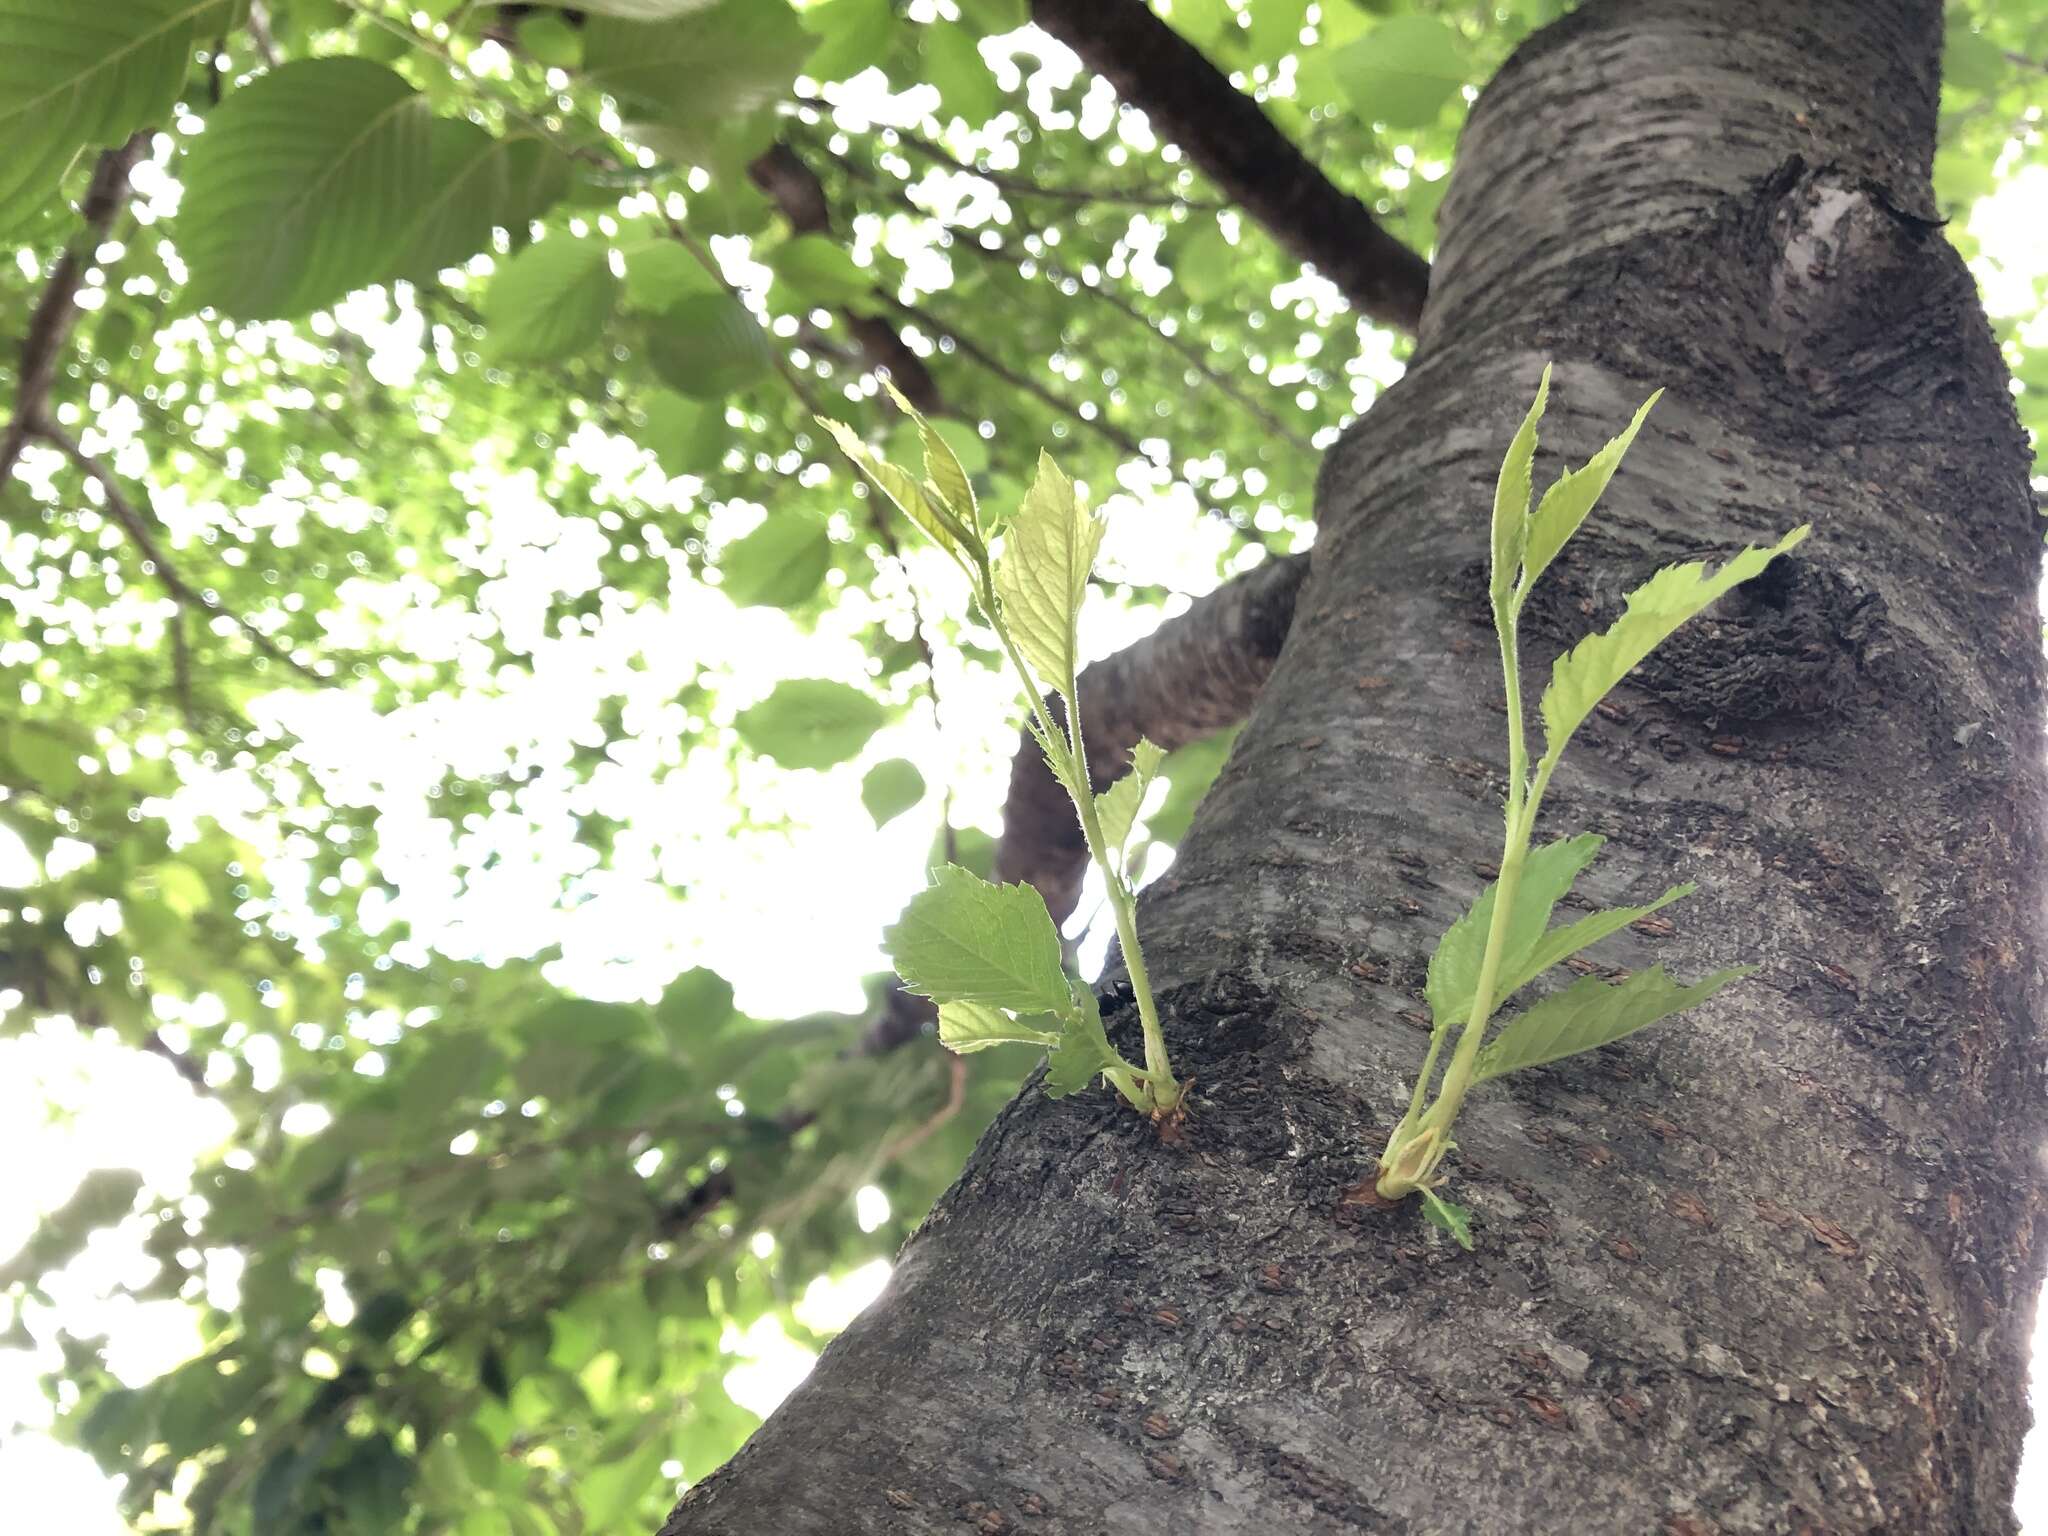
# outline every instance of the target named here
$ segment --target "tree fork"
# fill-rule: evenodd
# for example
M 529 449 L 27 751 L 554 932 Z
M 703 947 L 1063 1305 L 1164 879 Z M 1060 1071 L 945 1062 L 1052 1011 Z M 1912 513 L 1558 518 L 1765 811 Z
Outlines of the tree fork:
M 1437 274 L 1412 368 L 1331 451 L 1318 488 L 1319 536 L 1285 649 L 1171 876 L 1147 894 L 1144 931 L 1177 1067 L 1199 1081 L 1184 1145 L 1164 1148 L 1099 1091 L 1054 1105 L 1027 1086 L 903 1253 L 889 1286 L 731 1463 L 689 1491 L 664 1528 L 674 1534 L 953 1532 L 962 1522 L 1127 1536 L 1500 1530 L 2012 1532 L 2040 1208 L 2044 679 L 2035 599 L 2042 545 L 2005 369 L 1962 260 L 1927 222 L 1942 15 L 1937 0 L 1596 0 L 1525 42 L 1474 108 L 1444 210 Z M 1548 356 L 1559 361 L 1541 471 L 1582 460 L 1652 387 L 1671 391 L 1609 492 L 1599 525 L 1526 615 L 1530 673 L 1674 553 L 1716 555 L 1811 519 L 1809 543 L 1637 674 L 1586 732 L 1548 802 L 1611 839 L 1591 897 L 1619 901 L 1692 877 L 1702 889 L 1668 932 L 1616 936 L 1615 963 L 1693 971 L 1755 958 L 1763 971 L 1673 1027 L 1488 1088 L 1460 1117 L 1460 1193 L 1478 1220 L 1471 1256 L 1361 1195 L 1425 1043 L 1413 1019 L 1426 956 L 1498 857 L 1498 728 L 1484 573 L 1491 473 Z

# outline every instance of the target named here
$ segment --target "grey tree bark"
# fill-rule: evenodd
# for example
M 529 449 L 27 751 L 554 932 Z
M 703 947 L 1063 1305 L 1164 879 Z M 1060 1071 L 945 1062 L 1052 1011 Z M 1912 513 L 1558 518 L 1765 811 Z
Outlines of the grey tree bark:
M 1055 1105 L 1027 1086 L 903 1254 L 890 1287 L 729 1466 L 687 1494 L 667 1533 L 1179 1532 L 2011 1532 L 2039 1213 L 2043 667 L 2035 597 L 2041 542 L 2004 371 L 1964 267 L 1929 217 L 1941 9 L 1938 0 L 1599 0 L 1529 40 L 1486 91 L 1464 136 L 1414 365 L 1328 457 L 1312 569 L 1282 656 L 1176 867 L 1142 909 L 1178 1068 L 1199 1080 L 1186 1141 L 1169 1146 L 1101 1091 Z M 1449 1247 L 1414 1212 L 1356 1200 L 1424 1043 L 1418 996 L 1430 947 L 1492 871 L 1503 791 L 1502 702 L 1483 593 L 1490 478 L 1546 357 L 1560 364 L 1538 479 L 1585 458 L 1654 386 L 1670 387 L 1604 505 L 1534 603 L 1530 679 L 1659 563 L 1726 552 L 1811 519 L 1815 537 L 1649 662 L 1572 749 L 1538 835 L 1596 829 L 1611 840 L 1586 893 L 1606 905 L 1697 880 L 1667 935 L 1623 934 L 1603 956 L 1689 975 L 1751 959 L 1759 976 L 1629 1042 L 1482 1089 L 1462 1116 L 1453 1192 L 1477 1211 L 1478 1251 Z

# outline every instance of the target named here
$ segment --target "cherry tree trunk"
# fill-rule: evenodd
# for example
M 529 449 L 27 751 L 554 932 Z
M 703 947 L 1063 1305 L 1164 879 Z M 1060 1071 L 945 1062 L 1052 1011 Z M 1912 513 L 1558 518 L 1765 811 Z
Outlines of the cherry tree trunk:
M 1966 270 L 1933 220 L 1929 183 L 1939 79 L 1939 0 L 1599 0 L 1530 39 L 1487 89 L 1464 135 L 1414 364 L 1328 456 L 1311 572 L 1281 659 L 1177 863 L 1141 909 L 1177 1067 L 1199 1080 L 1185 1140 L 1168 1145 L 1102 1090 L 1055 1104 L 1027 1084 L 905 1251 L 890 1286 L 731 1464 L 687 1494 L 664 1530 L 737 1536 L 886 1533 L 1665 1532 L 2006 1533 L 2022 1436 L 2043 1122 L 2041 537 L 2003 367 Z M 1429 951 L 1499 858 L 1505 718 L 1484 582 L 1492 475 L 1546 358 L 1558 361 L 1537 483 L 1589 455 L 1654 387 L 1669 389 L 1601 508 L 1530 604 L 1526 663 L 1532 696 L 1556 654 L 1662 563 L 1725 554 L 1810 520 L 1813 538 L 1659 651 L 1587 725 L 1548 796 L 1539 840 L 1592 829 L 1610 840 L 1581 891 L 1605 906 L 1695 880 L 1700 894 L 1597 953 L 1609 967 L 1762 968 L 1696 1011 L 1612 1047 L 1479 1089 L 1461 1118 L 1450 1193 L 1475 1211 L 1477 1251 L 1456 1249 L 1414 1209 L 1358 1202 L 1426 1039 L 1419 995 Z

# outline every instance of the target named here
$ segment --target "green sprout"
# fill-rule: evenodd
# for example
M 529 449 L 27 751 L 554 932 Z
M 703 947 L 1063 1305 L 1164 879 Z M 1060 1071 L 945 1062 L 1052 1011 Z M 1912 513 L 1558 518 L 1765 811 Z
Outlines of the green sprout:
M 1602 1046 L 1700 1002 L 1755 967 L 1725 969 L 1687 986 L 1655 967 L 1615 984 L 1591 975 L 1536 1000 L 1487 1038 L 1496 1010 L 1529 983 L 1590 945 L 1693 891 L 1691 884 L 1672 887 L 1646 906 L 1611 909 L 1550 929 L 1551 913 L 1605 841 L 1589 833 L 1530 849 L 1538 809 L 1572 734 L 1607 693 L 1679 626 L 1808 536 L 1804 525 L 1768 548 L 1746 548 L 1711 573 L 1698 561 L 1663 568 L 1629 595 L 1622 617 L 1557 659 L 1539 705 L 1545 749 L 1531 770 L 1525 735 L 1518 652 L 1518 620 L 1530 590 L 1594 507 L 1658 396 L 1653 394 L 1626 428 L 1581 469 L 1561 476 L 1531 513 L 1533 457 L 1551 378 L 1546 366 L 1534 403 L 1507 451 L 1498 482 L 1493 515 L 1490 596 L 1506 688 L 1508 728 L 1508 786 L 1499 876 L 1444 935 L 1430 961 L 1425 990 L 1434 1024 L 1407 1111 L 1389 1138 L 1378 1165 L 1377 1192 L 1387 1200 L 1420 1194 L 1427 1215 L 1469 1249 L 1469 1213 L 1436 1194 L 1455 1119 L 1469 1090 L 1486 1081 Z M 1437 1064 L 1454 1028 L 1460 1032 L 1432 1097 Z
M 1131 1064 L 1109 1043 L 1094 994 L 1064 974 L 1059 937 L 1040 893 L 1028 885 L 995 885 L 956 865 L 942 865 L 885 936 L 889 955 L 907 987 L 938 1002 L 940 1041 L 962 1054 L 1009 1042 L 1041 1046 L 1050 1054 L 1045 1090 L 1056 1097 L 1079 1091 L 1101 1074 L 1138 1111 L 1164 1123 L 1182 1114 L 1185 1087 L 1172 1072 L 1136 925 L 1135 874 L 1126 851 L 1141 803 L 1165 754 L 1148 740 L 1136 745 L 1131 772 L 1097 795 L 1091 787 L 1076 695 L 1077 623 L 1104 528 L 1048 454 L 1041 454 L 1034 482 L 1000 534 L 978 504 L 967 475 L 943 437 L 891 386 L 890 395 L 919 428 L 926 472 L 922 478 L 876 455 L 843 423 L 817 418 L 862 475 L 956 564 L 970 582 L 974 603 L 1016 672 L 1027 701 L 1026 724 L 1075 808 L 1091 859 L 1103 877 L 1144 1034 L 1144 1065 Z M 1057 714 L 1045 704 L 1046 691 L 1058 694 L 1065 708 Z

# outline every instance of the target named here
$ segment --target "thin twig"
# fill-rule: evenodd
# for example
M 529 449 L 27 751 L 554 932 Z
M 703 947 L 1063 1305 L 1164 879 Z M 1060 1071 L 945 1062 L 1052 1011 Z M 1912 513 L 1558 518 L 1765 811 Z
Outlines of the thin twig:
M 99 484 L 109 512 L 152 568 L 158 581 L 180 606 L 195 607 L 228 619 L 242 631 L 256 649 L 318 685 L 327 681 L 242 616 L 231 612 L 217 600 L 188 584 L 165 554 L 150 520 L 129 500 L 112 471 L 94 456 L 86 453 L 78 441 L 49 423 L 38 423 L 34 434 L 58 449 L 81 472 Z
M 276 69 L 280 62 L 280 54 L 270 28 L 266 7 L 262 0 L 251 0 L 246 17 L 246 26 L 258 53 L 268 68 Z
M 1170 191 L 1162 192 L 1152 188 L 1107 188 L 1050 186 L 994 171 L 961 159 L 941 144 L 913 130 L 894 126 L 888 130 L 902 147 L 928 161 L 985 182 L 1012 195 L 1078 204 L 1111 204 L 1138 207 L 1183 207 L 1196 211 L 1218 211 L 1233 205 L 1220 200 L 1196 198 Z M 825 112 L 835 111 L 832 102 L 800 94 L 794 97 L 799 105 Z
M 69 244 L 52 271 L 28 325 L 16 373 L 13 412 L 4 433 L 0 433 L 0 487 L 6 484 L 24 446 L 41 426 L 56 377 L 59 354 L 78 315 L 75 299 L 96 250 L 129 193 L 129 176 L 151 138 L 147 130 L 136 133 L 124 145 L 101 154 L 81 208 L 84 228 Z
M 983 243 L 983 231 L 969 231 L 949 223 L 920 204 L 899 186 L 880 187 L 881 194 L 907 211 L 933 221 L 954 244 L 963 246 L 979 257 L 1000 259 L 1016 267 L 1028 260 L 1055 282 L 1069 282 L 1094 301 L 1108 306 L 1183 358 L 1205 381 L 1256 417 L 1262 424 L 1307 455 L 1317 452 L 1309 439 L 1273 413 L 1227 374 L 1213 367 L 1203 353 L 1112 290 L 1088 283 L 1049 258 L 1020 253 L 997 237 L 994 244 Z M 875 184 L 844 156 L 832 156 L 849 173 Z

